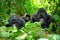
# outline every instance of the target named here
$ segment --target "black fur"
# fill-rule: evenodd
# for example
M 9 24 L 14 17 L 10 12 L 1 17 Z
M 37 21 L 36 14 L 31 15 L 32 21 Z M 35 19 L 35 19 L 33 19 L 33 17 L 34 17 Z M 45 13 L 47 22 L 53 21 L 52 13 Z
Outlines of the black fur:
M 24 22 L 27 22 L 31 20 L 31 16 L 29 14 L 25 14 L 22 18 L 26 21 Z
M 15 26 L 19 29 L 23 27 L 24 25 L 25 27 L 25 23 L 24 19 L 20 18 L 16 15 L 12 15 L 8 21 L 9 23 L 5 26 L 8 27 L 13 26 L 15 23 Z
M 45 9 L 43 8 L 39 8 L 37 12 L 38 13 L 35 13 L 32 17 L 31 22 L 35 23 L 33 22 L 39 22 L 40 20 L 42 28 L 48 28 L 50 23 L 53 22 L 53 18 L 49 15 L 47 13 Z

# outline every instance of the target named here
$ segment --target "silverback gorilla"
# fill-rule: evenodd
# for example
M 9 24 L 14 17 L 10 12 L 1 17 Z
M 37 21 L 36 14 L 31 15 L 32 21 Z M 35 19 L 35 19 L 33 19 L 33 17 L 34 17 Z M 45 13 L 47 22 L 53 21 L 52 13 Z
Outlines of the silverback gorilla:
M 22 18 L 26 21 L 24 22 L 27 22 L 31 20 L 31 16 L 29 14 L 25 14 Z
M 41 24 L 41 27 L 44 28 L 48 28 L 50 23 L 53 22 L 53 18 L 49 15 L 47 13 L 45 9 L 43 8 L 39 8 L 36 14 L 33 15 L 31 21 L 31 22 L 35 23 L 33 22 L 39 22 L 40 20 Z
M 10 27 L 10 26 L 14 27 L 14 26 L 18 28 L 19 29 L 21 29 L 25 24 L 25 23 L 24 19 L 20 18 L 16 15 L 12 15 L 8 21 L 9 22 L 6 26 L 6 27 Z

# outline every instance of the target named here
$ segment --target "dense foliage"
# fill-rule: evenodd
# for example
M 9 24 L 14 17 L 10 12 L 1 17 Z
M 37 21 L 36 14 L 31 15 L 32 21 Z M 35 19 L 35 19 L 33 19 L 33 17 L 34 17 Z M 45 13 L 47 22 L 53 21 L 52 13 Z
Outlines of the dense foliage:
M 57 34 L 53 33 L 48 30 L 40 28 L 41 26 L 39 22 L 32 23 L 28 22 L 27 22 L 25 26 L 26 27 L 21 28 L 23 29 L 18 30 L 17 28 L 13 27 L 6 28 L 5 26 L 0 27 L 0 39 L 3 40 L 40 40 L 40 38 L 43 38 L 41 39 L 46 38 L 50 40 L 59 40 L 60 38 L 60 36 Z
M 40 40 L 40 38 L 46 38 L 50 40 L 59 40 L 60 38 L 59 38 L 59 32 L 60 32 L 60 0 L 44 0 L 42 1 L 42 0 L 0 0 L 0 25 L 1 27 L 0 27 L 0 40 L 8 40 L 9 39 L 9 40 L 20 40 L 20 39 L 23 39 L 23 40 L 26 39 L 26 40 Z M 7 28 L 4 25 L 6 25 L 8 22 L 9 17 L 14 14 L 18 14 L 18 16 L 20 16 L 20 17 L 23 16 L 26 13 L 30 14 L 32 16 L 37 11 L 38 8 L 43 8 L 46 9 L 47 13 L 53 16 L 52 17 L 54 18 L 55 21 L 57 21 L 54 23 L 54 25 L 57 25 L 57 28 L 56 29 L 55 32 L 50 31 L 52 30 L 52 25 L 53 25 L 53 23 L 51 23 L 48 29 L 42 29 L 40 23 L 30 23 L 30 22 L 28 22 L 26 23 L 25 27 L 22 28 L 22 29 L 19 30 L 17 28 L 12 28 L 12 27 Z M 3 25 L 3 26 L 2 25 Z M 55 34 L 56 33 L 56 34 Z

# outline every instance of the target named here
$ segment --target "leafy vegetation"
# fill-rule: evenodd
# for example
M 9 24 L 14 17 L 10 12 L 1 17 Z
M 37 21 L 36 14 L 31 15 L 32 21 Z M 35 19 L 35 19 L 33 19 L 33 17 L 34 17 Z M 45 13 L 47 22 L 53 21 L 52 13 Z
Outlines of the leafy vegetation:
M 39 40 L 41 38 L 46 38 L 50 40 L 59 40 L 60 38 L 60 36 L 58 34 L 54 34 L 53 32 L 53 34 L 48 32 L 48 30 L 42 29 L 40 26 L 39 22 L 32 23 L 28 22 L 27 22 L 25 26 L 26 27 L 22 27 L 24 28 L 18 30 L 17 28 L 13 27 L 6 28 L 5 26 L 0 27 L 0 39 L 3 40 L 21 40 L 19 39 L 24 40 Z
M 0 0 L 0 40 L 40 40 L 45 38 L 46 40 L 46 38 L 50 40 L 60 40 L 60 0 L 42 0 L 44 1 L 40 0 Z M 52 16 L 56 22 L 55 23 L 51 23 L 49 27 L 50 28 L 42 29 L 41 27 L 41 23 L 37 22 L 33 23 L 27 22 L 25 26 L 26 27 L 22 27 L 24 28 L 18 30 L 18 29 L 14 27 L 15 28 L 11 27 L 6 28 L 5 26 L 8 22 L 9 17 L 14 14 L 18 14 L 19 17 L 20 15 L 20 17 L 24 15 L 25 13 L 29 13 L 31 16 L 36 12 L 38 8 L 42 8 L 46 9 L 47 13 L 51 15 L 52 15 Z M 52 28 L 53 25 L 57 25 L 56 29 L 53 33 L 52 30 L 51 32 Z

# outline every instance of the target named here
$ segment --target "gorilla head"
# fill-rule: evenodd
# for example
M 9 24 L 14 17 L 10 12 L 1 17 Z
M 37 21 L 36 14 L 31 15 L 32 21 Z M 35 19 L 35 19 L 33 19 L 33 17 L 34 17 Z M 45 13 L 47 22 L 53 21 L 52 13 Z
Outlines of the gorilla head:
M 31 16 L 29 14 L 25 14 L 22 18 L 26 21 L 24 22 L 27 22 L 31 20 Z

